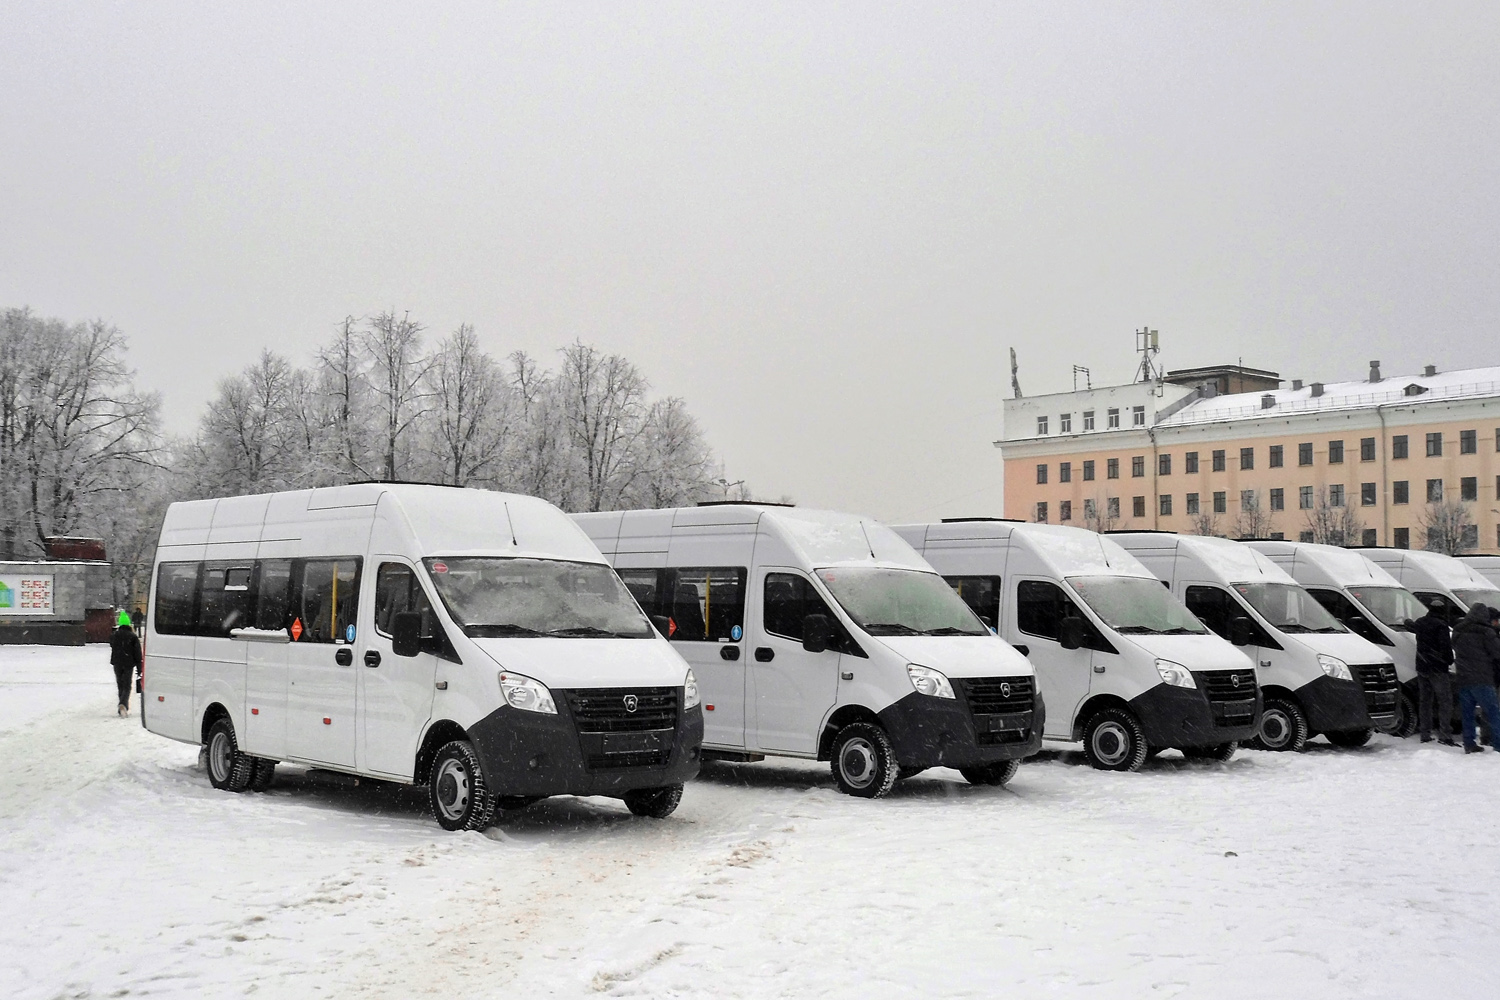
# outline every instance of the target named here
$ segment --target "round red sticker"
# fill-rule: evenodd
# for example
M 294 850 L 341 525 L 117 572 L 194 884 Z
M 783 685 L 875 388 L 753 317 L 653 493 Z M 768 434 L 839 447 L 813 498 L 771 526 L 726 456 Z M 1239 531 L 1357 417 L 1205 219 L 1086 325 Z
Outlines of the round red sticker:
M 448 568 L 444 562 L 435 562 L 432 566 L 433 573 L 444 573 L 448 572 Z

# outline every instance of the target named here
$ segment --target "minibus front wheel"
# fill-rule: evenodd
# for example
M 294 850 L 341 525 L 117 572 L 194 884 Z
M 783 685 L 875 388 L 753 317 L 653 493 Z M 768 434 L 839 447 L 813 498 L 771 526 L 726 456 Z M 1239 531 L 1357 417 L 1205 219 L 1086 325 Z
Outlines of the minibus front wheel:
M 858 797 L 879 798 L 889 793 L 899 775 L 899 768 L 889 736 L 878 726 L 863 722 L 855 722 L 841 728 L 834 738 L 831 753 L 831 769 L 836 783 L 841 792 Z
M 1147 757 L 1148 747 L 1140 723 L 1132 713 L 1124 708 L 1112 706 L 1101 709 L 1090 718 L 1084 732 L 1085 754 L 1095 769 L 1127 772 L 1139 770 Z
M 625 792 L 623 796 L 624 803 L 633 815 L 651 818 L 662 819 L 666 818 L 674 812 L 680 802 L 684 787 L 681 782 L 663 787 L 636 789 Z
M 1306 715 L 1297 701 L 1278 696 L 1267 696 L 1265 700 L 1259 731 L 1252 745 L 1261 750 L 1299 752 L 1304 749 L 1310 734 Z
M 432 811 L 440 826 L 449 831 L 482 831 L 491 825 L 496 804 L 495 799 L 484 779 L 477 753 L 467 739 L 448 742 L 439 750 L 433 762 L 429 784 Z
M 970 767 L 959 768 L 961 774 L 971 785 L 998 787 L 1006 785 L 1016 774 L 1020 765 L 1020 760 L 1011 759 L 994 763 Z

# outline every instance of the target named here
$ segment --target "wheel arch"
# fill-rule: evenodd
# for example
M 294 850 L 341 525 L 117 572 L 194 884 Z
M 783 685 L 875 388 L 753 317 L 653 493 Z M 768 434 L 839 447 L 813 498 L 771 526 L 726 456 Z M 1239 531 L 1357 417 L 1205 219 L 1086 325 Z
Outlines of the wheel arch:
M 830 759 L 833 742 L 839 730 L 853 722 L 867 722 L 884 730 L 877 713 L 865 706 L 856 704 L 851 704 L 839 707 L 831 714 L 825 724 L 819 739 L 817 750 L 817 760 L 826 761 Z
M 1273 697 L 1291 701 L 1306 713 L 1306 709 L 1301 700 L 1292 690 L 1280 685 L 1265 685 L 1261 688 L 1262 702 Z
M 413 783 L 420 785 L 428 781 L 432 764 L 441 747 L 454 740 L 469 740 L 468 732 L 457 723 L 447 718 L 435 722 L 428 728 L 419 747 L 414 762 Z
M 231 713 L 221 702 L 213 701 L 204 710 L 200 725 L 200 744 L 207 744 L 209 731 L 214 724 L 222 718 L 229 719 L 233 726 L 233 721 Z
M 1072 729 L 1072 739 L 1077 742 L 1082 740 L 1089 721 L 1093 715 L 1106 708 L 1115 707 L 1128 711 L 1134 718 L 1136 714 L 1125 699 L 1116 694 L 1098 694 L 1087 700 L 1075 714 Z

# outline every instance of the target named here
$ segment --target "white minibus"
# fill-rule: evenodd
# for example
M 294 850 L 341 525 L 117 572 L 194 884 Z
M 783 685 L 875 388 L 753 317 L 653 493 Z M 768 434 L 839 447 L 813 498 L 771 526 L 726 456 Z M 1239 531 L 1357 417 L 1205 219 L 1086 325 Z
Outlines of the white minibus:
M 1492 587 L 1500 586 L 1500 555 L 1486 554 L 1470 554 L 1457 556 L 1459 560 L 1477 572 L 1487 580 Z
M 936 765 L 957 768 L 971 783 L 997 785 L 1011 779 L 1020 759 L 1038 751 L 1045 712 L 1029 661 L 984 626 L 924 560 L 886 526 L 854 515 L 766 504 L 724 503 L 687 508 L 573 515 L 616 568 L 641 605 L 660 619 L 697 677 L 704 697 L 704 759 L 751 760 L 777 755 L 829 761 L 837 786 L 848 794 L 871 798 L 886 795 L 896 780 Z
M 621 797 L 634 814 L 668 816 L 699 765 L 702 716 L 693 672 L 656 631 L 592 543 L 562 511 L 537 498 L 468 489 L 408 484 L 354 485 L 171 504 L 157 548 L 145 635 L 143 725 L 156 734 L 205 746 L 210 781 L 231 792 L 268 786 L 278 761 L 428 787 L 435 817 L 445 829 L 484 829 L 498 808 L 517 808 L 538 798 L 564 793 Z
M 1087 757 L 1096 769 L 1134 771 L 1155 751 L 1174 747 L 1188 756 L 1226 760 L 1258 731 L 1260 706 L 1254 666 L 1246 655 L 1206 628 L 1138 561 L 1111 539 L 1082 528 L 977 518 L 892 527 L 939 571 L 978 615 L 1030 658 L 1049 707 L 1046 739 L 1083 742 Z
M 1223 538 L 1152 531 L 1121 531 L 1108 534 L 1159 578 L 1204 624 L 1249 653 L 1256 664 L 1263 701 L 1260 731 L 1251 745 L 1268 750 L 1301 750 L 1311 736 L 1322 733 L 1336 746 L 1355 747 L 1367 743 L 1374 728 L 1394 729 L 1397 709 L 1397 677 L 1391 656 L 1345 628 L 1283 570 L 1254 548 Z
M 1429 609 L 1436 598 L 1446 599 L 1450 618 L 1456 622 L 1474 603 L 1500 608 L 1500 590 L 1478 569 L 1466 561 L 1437 552 L 1391 548 L 1361 547 L 1359 553 L 1386 571 L 1417 597 Z
M 1353 633 L 1384 649 L 1393 658 L 1400 686 L 1397 724 L 1391 735 L 1409 737 L 1417 728 L 1416 638 L 1406 623 L 1427 613 L 1423 605 L 1390 574 L 1357 551 L 1331 545 L 1275 540 L 1245 541 L 1291 575 L 1304 588 Z

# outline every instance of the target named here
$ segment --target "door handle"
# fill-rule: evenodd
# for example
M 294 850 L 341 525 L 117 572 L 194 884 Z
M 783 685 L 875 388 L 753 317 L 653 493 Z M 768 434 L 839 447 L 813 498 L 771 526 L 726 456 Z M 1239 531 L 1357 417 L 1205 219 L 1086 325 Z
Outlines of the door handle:
M 353 655 L 352 650 L 347 647 L 340 647 L 335 654 L 335 660 L 338 665 L 345 666 L 352 664 L 353 660 Z
M 761 662 L 769 662 L 773 660 L 775 655 L 774 650 L 769 647 L 756 647 L 754 654 L 756 661 Z
M 720 646 L 720 654 L 721 658 L 727 661 L 737 661 L 740 657 L 740 650 L 738 646 L 730 645 Z
M 379 666 L 381 662 L 381 656 L 378 650 L 370 649 L 365 652 L 363 659 L 365 667 L 375 668 Z
M 851 671 L 845 671 L 840 674 L 841 679 L 846 680 L 854 680 L 854 673 Z

